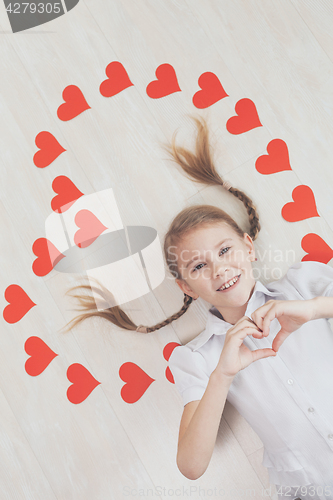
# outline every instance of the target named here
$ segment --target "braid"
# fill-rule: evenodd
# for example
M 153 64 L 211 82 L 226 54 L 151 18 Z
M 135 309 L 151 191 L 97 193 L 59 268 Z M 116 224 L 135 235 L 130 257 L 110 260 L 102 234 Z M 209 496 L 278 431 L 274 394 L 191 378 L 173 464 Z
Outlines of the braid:
M 194 299 L 190 296 L 184 293 L 184 303 L 180 311 L 174 314 L 165 320 L 151 327 L 145 327 L 141 325 L 139 326 L 137 330 L 141 331 L 143 333 L 149 333 L 157 330 L 169 324 L 183 315 L 188 309 L 193 300 Z
M 236 188 L 230 187 L 229 191 L 241 201 L 242 201 L 246 209 L 249 216 L 250 228 L 249 234 L 253 240 L 255 240 L 261 228 L 259 220 L 259 216 L 253 203 L 251 199 L 242 191 Z

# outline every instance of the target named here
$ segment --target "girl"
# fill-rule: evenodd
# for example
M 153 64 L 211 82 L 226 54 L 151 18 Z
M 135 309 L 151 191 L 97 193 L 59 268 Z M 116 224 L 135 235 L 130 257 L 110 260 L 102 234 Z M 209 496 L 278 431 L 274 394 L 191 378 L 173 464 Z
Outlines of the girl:
M 210 185 L 221 185 L 243 202 L 249 216 L 250 228 L 249 234 L 245 233 L 227 213 L 216 207 L 203 205 L 186 208 L 175 217 L 165 237 L 164 246 L 165 258 L 170 271 L 184 294 L 184 304 L 178 313 L 152 327 L 137 326 L 118 305 L 98 312 L 93 297 L 77 296 L 85 310 L 95 309 L 74 319 L 75 324 L 93 315 L 104 317 L 121 328 L 146 333 L 152 332 L 176 320 L 186 312 L 192 302 L 200 297 L 211 304 L 205 330 L 189 343 L 176 347 L 170 356 L 169 365 L 177 388 L 183 398 L 184 408 L 179 430 L 177 465 L 181 473 L 189 479 L 197 479 L 206 471 L 212 455 L 226 398 L 251 425 L 264 444 L 263 464 L 268 468 L 270 481 L 276 485 L 279 498 L 333 500 L 333 334 L 327 318 L 333 317 L 333 268 L 323 263 L 307 261 L 292 265 L 284 277 L 265 286 L 253 278 L 252 262 L 256 260 L 253 242 L 260 231 L 259 217 L 254 204 L 246 194 L 223 181 L 215 169 L 210 155 L 207 126 L 204 120 L 195 118 L 198 131 L 195 154 L 175 145 L 174 137 L 168 150 L 185 172 L 196 181 Z

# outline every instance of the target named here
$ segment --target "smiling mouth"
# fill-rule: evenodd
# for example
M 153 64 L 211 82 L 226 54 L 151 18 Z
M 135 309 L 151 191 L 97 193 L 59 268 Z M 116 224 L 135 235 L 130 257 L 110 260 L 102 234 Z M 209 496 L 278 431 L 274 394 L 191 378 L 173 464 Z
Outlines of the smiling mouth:
M 231 280 L 230 279 L 227 285 L 227 286 L 222 285 L 217 291 L 223 291 L 227 289 L 231 288 L 239 281 L 240 275 L 237 276 Z M 230 283 L 230 280 L 232 283 L 233 284 L 228 284 Z

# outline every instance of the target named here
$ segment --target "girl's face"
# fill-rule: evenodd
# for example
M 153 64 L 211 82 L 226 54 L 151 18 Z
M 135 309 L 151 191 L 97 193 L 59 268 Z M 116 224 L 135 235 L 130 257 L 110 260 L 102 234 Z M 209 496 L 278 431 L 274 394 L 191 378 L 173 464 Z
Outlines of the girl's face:
M 244 238 L 240 238 L 234 230 L 224 222 L 202 226 L 192 231 L 188 235 L 184 236 L 176 251 L 178 267 L 183 279 L 176 279 L 177 283 L 184 293 L 191 296 L 195 299 L 200 297 L 217 308 L 227 322 L 234 324 L 245 314 L 247 303 L 252 294 L 255 284 L 251 262 L 255 260 L 255 254 L 253 242 L 250 236 L 246 232 Z M 221 286 L 236 277 L 236 283 L 222 291 Z

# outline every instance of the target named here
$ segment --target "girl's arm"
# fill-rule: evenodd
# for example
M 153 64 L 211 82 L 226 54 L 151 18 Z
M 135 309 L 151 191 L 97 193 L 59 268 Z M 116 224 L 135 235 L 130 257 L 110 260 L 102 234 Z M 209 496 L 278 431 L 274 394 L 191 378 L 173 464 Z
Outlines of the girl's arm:
M 315 306 L 314 307 L 314 315 L 313 319 L 328 318 L 333 318 L 333 297 L 329 297 L 319 296 L 312 299 L 310 300 L 314 301 Z
M 218 430 L 222 414 L 230 385 L 234 377 L 225 375 L 214 369 L 211 375 L 204 394 L 200 401 L 193 401 L 185 405 L 180 426 L 177 457 L 177 465 L 181 473 L 186 477 L 193 480 L 197 479 L 204 473 L 208 466 L 214 449 Z
M 259 349 L 252 352 L 243 344 L 243 340 L 249 335 L 258 338 L 263 338 L 264 334 L 251 319 L 245 316 L 227 331 L 222 351 L 216 368 L 210 375 L 206 389 L 200 401 L 193 401 L 185 405 L 180 427 L 177 457 L 177 465 L 181 473 L 189 479 L 197 479 L 204 473 L 208 466 L 214 449 L 218 430 L 229 388 L 236 374 L 256 360 L 275 355 L 277 353 L 270 348 Z

